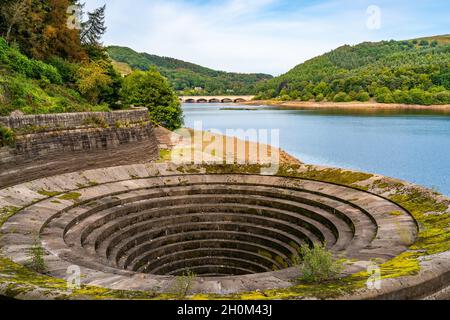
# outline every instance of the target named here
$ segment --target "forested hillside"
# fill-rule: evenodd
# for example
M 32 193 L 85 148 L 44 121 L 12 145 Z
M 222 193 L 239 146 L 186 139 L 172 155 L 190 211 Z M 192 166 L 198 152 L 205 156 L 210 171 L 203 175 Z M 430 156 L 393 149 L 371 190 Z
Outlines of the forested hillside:
M 262 99 L 279 98 L 283 100 L 324 101 L 346 102 L 353 101 L 368 101 L 372 99 L 381 103 L 399 103 L 428 105 L 433 104 L 450 104 L 450 35 L 405 41 L 386 41 L 375 43 L 364 43 L 354 46 L 344 46 L 299 65 L 285 74 L 259 85 L 257 98 Z
M 251 74 L 229 73 L 210 69 L 194 64 L 171 58 L 158 56 L 145 53 L 139 53 L 129 48 L 116 46 L 112 46 L 107 48 L 110 57 L 116 61 L 126 63 L 134 69 L 145 70 L 156 68 L 161 74 L 167 78 L 175 90 L 182 94 L 189 95 L 199 95 L 210 94 L 214 95 L 231 94 L 255 94 L 256 85 L 262 81 L 273 78 L 272 76 L 264 74 Z M 202 88 L 202 91 L 194 90 L 196 88 Z
M 84 15 L 81 12 L 85 6 L 77 0 L 1 0 L 0 5 L 0 116 L 7 115 L 14 111 L 30 114 L 56 113 L 86 111 L 104 111 L 127 108 L 134 105 L 147 107 L 154 121 L 171 129 L 179 128 L 182 124 L 182 112 L 178 98 L 167 81 L 157 72 L 136 72 L 131 75 L 135 81 L 124 79 L 115 69 L 111 60 L 102 44 L 101 39 L 105 32 L 106 5 Z M 71 14 L 73 8 L 77 8 L 77 14 Z
M 0 5 L 0 115 L 7 115 L 14 110 L 18 110 L 26 114 L 107 110 L 117 107 L 121 78 L 115 71 L 99 41 L 104 32 L 105 7 L 101 7 L 89 13 L 89 19 L 79 22 L 79 27 L 70 28 L 70 17 L 67 13 L 69 6 L 79 4 L 73 0 L 47 0 L 43 1 L 29 0 L 4 0 Z M 93 32 L 90 27 L 95 19 L 98 28 Z

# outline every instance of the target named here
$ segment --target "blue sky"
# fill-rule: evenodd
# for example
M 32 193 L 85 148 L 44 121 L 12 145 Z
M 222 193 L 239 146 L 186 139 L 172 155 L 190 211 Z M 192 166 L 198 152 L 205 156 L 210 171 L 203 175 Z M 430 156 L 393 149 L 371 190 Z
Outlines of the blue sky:
M 90 10 L 106 3 L 108 31 L 103 40 L 106 45 L 120 45 L 130 47 L 137 51 L 172 57 L 220 70 L 239 72 L 263 72 L 277 75 L 285 72 L 299 63 L 326 52 L 344 44 L 356 44 L 361 42 L 396 39 L 407 39 L 424 36 L 450 33 L 450 0 L 420 0 L 416 1 L 398 0 L 315 0 L 124 0 L 86 0 L 86 9 Z

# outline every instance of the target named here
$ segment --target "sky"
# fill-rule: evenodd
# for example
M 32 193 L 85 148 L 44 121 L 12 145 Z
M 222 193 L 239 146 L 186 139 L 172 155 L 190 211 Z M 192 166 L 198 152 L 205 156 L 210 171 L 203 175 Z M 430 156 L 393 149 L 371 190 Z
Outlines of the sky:
M 106 3 L 106 22 L 108 30 L 103 39 L 104 45 L 117 45 L 129 47 L 137 51 L 180 59 L 218 70 L 247 73 L 257 72 L 278 75 L 286 72 L 300 63 L 346 44 L 355 44 L 366 41 L 399 40 L 450 33 L 450 0 L 444 0 L 293 0 L 85 0 L 86 4 L 85 10 L 89 11 Z

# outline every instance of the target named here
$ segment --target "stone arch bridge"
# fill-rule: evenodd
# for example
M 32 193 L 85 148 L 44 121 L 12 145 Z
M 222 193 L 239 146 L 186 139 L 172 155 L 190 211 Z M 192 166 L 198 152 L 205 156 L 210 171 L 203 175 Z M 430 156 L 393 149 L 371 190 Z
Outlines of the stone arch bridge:
M 179 98 L 182 103 L 237 103 L 244 102 L 252 100 L 255 97 L 250 95 L 248 96 L 182 96 Z

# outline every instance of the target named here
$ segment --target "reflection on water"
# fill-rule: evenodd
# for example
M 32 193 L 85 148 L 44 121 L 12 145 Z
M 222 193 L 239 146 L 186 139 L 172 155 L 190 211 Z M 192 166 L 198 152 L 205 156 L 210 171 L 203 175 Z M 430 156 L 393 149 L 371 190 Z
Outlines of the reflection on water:
M 403 179 L 427 186 L 437 188 L 440 192 L 450 195 L 450 112 L 444 111 L 386 109 L 382 110 L 342 109 L 281 109 L 267 106 L 255 107 L 239 105 L 207 104 L 184 105 L 186 127 L 193 127 L 195 121 L 202 120 L 204 129 L 217 129 L 223 132 L 227 129 L 280 129 L 280 144 L 283 149 L 305 162 L 347 168 L 386 175 Z

